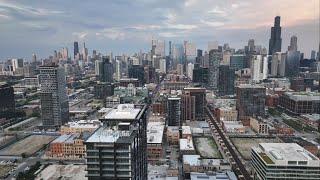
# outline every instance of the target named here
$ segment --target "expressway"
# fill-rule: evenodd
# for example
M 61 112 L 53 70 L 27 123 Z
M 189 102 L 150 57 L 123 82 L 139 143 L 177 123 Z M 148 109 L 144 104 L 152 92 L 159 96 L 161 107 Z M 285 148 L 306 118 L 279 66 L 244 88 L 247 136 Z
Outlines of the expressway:
M 240 159 L 227 136 L 225 134 L 221 127 L 216 120 L 211 111 L 209 106 L 208 105 L 205 109 L 206 112 L 211 122 L 209 122 L 210 126 L 211 126 L 212 130 L 217 132 L 216 135 L 219 136 L 223 143 L 223 147 L 224 145 L 226 147 L 225 154 L 230 155 L 229 160 L 233 170 L 235 172 L 239 179 L 247 180 L 251 180 L 250 174 L 248 172 Z

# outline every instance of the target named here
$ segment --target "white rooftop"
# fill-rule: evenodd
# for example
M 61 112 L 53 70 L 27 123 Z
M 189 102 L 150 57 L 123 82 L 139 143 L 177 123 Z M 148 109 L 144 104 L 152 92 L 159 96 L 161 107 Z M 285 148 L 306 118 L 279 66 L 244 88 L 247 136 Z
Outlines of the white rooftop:
M 241 128 L 245 128 L 244 127 L 241 121 L 224 121 L 223 124 L 223 126 L 227 129 Z
M 100 113 L 106 113 L 110 111 L 111 110 L 113 109 L 111 108 L 104 108 L 106 107 L 102 108 L 97 112 Z
M 162 142 L 164 130 L 164 122 L 149 122 L 147 126 L 147 143 L 150 144 L 161 144 Z
M 320 166 L 320 162 L 319 158 L 318 158 L 302 147 L 295 143 L 261 143 L 260 142 L 259 147 L 254 147 L 253 150 L 259 154 L 259 153 L 263 153 L 269 157 L 276 165 L 291 166 L 297 166 L 299 162 L 305 166 Z
M 113 143 L 117 141 L 119 137 L 128 136 L 130 136 L 130 131 L 118 130 L 115 125 L 115 127 L 108 127 L 105 126 L 101 127 L 90 136 L 86 141 L 86 142 L 90 142 L 101 143 L 99 142 L 108 143 Z
M 103 125 L 102 124 L 99 120 L 81 120 L 77 121 L 69 122 L 65 125 L 63 126 L 67 126 L 71 128 L 93 128 L 91 129 L 97 128 Z
M 191 166 L 200 166 L 201 162 L 200 161 L 200 155 L 183 155 L 183 164 L 189 164 Z
M 179 127 L 177 126 L 167 126 L 167 132 L 175 133 L 179 133 Z
M 182 126 L 182 134 L 188 134 L 186 135 L 191 134 L 191 130 L 190 126 Z
M 242 88 L 266 88 L 262 86 L 261 85 L 253 84 L 241 84 L 237 87 Z
M 215 172 L 210 174 L 210 173 L 205 174 L 207 173 L 191 172 L 190 175 L 190 180 L 237 180 L 237 178 L 233 171 L 226 171 L 224 172 Z
M 192 140 L 193 139 L 179 139 L 180 149 L 181 150 L 187 151 L 190 150 L 194 150 L 194 146 Z
M 134 104 L 119 104 L 118 106 L 110 111 L 105 115 L 105 119 L 135 119 L 139 113 L 141 109 L 134 106 Z
M 320 101 L 320 93 L 316 92 L 285 92 L 285 95 L 289 96 L 290 98 L 291 99 L 295 101 Z

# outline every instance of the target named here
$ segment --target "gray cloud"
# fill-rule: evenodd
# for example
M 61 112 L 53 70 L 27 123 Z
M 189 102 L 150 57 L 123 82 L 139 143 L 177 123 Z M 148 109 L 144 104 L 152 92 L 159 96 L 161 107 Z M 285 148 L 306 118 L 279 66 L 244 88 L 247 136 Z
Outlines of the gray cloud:
M 300 49 L 308 54 L 313 49 L 317 49 L 319 42 L 319 1 L 312 0 L 308 3 L 302 0 L 284 0 L 280 2 L 276 0 L 262 1 L 250 0 L 246 1 L 192 0 L 103 0 L 88 1 L 82 0 L 76 1 L 54 0 L 43 1 L 33 0 L 22 1 L 16 0 L 0 0 L 0 59 L 12 57 L 23 57 L 30 58 L 32 52 L 36 52 L 40 57 L 45 57 L 51 54 L 54 49 L 58 49 L 64 46 L 71 48 L 73 40 L 84 41 L 90 49 L 97 49 L 103 52 L 112 51 L 119 53 L 125 52 L 130 53 L 141 50 L 149 50 L 151 37 L 181 42 L 185 40 L 190 40 L 196 43 L 199 48 L 206 48 L 208 41 L 217 40 L 221 43 L 229 43 L 232 47 L 240 48 L 244 46 L 249 38 L 255 38 L 257 43 L 267 47 L 274 16 L 280 14 L 282 18 L 283 34 L 283 50 L 285 50 L 290 36 L 294 34 L 298 36 Z M 305 12 L 298 16 L 294 14 L 299 11 Z

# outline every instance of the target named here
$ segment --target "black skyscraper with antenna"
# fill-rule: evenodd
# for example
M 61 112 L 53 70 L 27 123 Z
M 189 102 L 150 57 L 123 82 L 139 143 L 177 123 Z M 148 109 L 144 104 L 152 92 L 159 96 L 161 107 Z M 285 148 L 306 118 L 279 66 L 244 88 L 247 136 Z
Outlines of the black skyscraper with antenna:
M 271 55 L 276 52 L 281 52 L 281 46 L 282 42 L 281 35 L 280 16 L 276 16 L 275 19 L 274 23 L 274 27 L 271 27 L 271 36 L 269 42 L 269 55 Z

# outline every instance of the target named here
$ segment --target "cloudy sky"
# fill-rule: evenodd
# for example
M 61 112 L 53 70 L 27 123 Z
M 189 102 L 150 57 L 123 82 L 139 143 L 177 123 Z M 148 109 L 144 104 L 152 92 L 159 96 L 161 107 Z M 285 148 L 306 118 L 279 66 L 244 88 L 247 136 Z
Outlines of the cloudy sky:
M 15 57 L 22 57 L 30 59 L 33 52 L 42 58 L 51 55 L 54 50 L 67 46 L 71 50 L 74 41 L 85 42 L 90 52 L 94 49 L 104 53 L 112 51 L 116 54 L 122 53 L 130 53 L 149 50 L 152 38 L 171 40 L 178 43 L 184 40 L 195 42 L 198 48 L 206 49 L 208 41 L 217 41 L 222 44 L 229 43 L 231 47 L 242 48 L 250 37 L 255 39 L 256 43 L 268 47 L 268 40 L 270 36 L 270 28 L 273 24 L 274 16 L 281 15 L 283 45 L 281 49 L 286 51 L 290 36 L 297 35 L 299 49 L 309 56 L 312 49 L 319 49 L 319 0 L 223 0 L 99 0 L 22 0 L 0 0 L 0 59 Z

